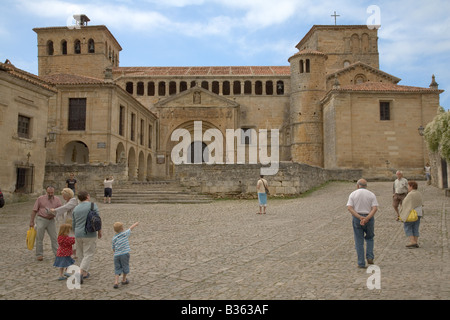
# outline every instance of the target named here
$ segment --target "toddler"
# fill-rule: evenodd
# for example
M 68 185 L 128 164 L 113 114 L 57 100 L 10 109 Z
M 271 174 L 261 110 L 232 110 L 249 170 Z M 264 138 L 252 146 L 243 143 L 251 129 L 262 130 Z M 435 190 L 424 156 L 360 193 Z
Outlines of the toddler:
M 75 263 L 75 260 L 71 258 L 72 252 L 72 247 L 75 242 L 75 238 L 69 235 L 73 227 L 69 224 L 61 224 L 57 240 L 58 244 L 57 254 L 55 259 L 54 266 L 59 268 L 60 276 L 58 280 L 65 280 L 68 275 L 64 271 L 71 265 Z
M 140 223 L 138 222 L 134 223 L 130 228 L 125 231 L 122 223 L 117 221 L 114 225 L 114 230 L 116 233 L 112 240 L 112 247 L 114 254 L 115 280 L 113 288 L 118 288 L 119 283 L 119 276 L 123 273 L 122 284 L 124 285 L 129 283 L 126 278 L 129 271 L 129 263 L 130 253 L 129 238 L 132 229 L 136 227 Z

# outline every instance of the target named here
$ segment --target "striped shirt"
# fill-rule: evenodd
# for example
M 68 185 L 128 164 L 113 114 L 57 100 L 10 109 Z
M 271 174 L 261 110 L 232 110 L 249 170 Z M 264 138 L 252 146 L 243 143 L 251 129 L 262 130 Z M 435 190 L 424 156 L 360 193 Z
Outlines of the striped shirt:
M 112 248 L 114 252 L 114 256 L 117 256 L 125 254 L 130 252 L 129 240 L 128 239 L 131 233 L 131 229 L 127 230 L 119 233 L 114 236 L 112 240 Z

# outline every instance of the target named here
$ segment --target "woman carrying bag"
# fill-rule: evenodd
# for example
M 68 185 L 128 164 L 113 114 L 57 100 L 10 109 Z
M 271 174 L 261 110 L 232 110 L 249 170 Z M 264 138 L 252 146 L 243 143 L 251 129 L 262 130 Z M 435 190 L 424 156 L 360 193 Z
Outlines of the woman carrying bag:
M 419 233 L 420 220 L 423 214 L 423 201 L 421 193 L 417 190 L 418 186 L 417 182 L 413 181 L 408 181 L 408 195 L 404 198 L 400 212 L 400 218 L 404 223 L 404 230 L 406 235 L 410 240 L 410 244 L 406 245 L 407 248 L 417 248 L 419 247 L 418 243 Z M 417 217 L 415 216 L 417 213 Z

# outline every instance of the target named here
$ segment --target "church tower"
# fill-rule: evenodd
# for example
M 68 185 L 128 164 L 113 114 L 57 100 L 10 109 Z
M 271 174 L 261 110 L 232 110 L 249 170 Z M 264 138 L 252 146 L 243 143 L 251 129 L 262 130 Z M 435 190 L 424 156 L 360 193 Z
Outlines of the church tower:
M 312 50 L 302 50 L 289 58 L 291 73 L 290 117 L 290 148 L 292 161 L 323 167 L 323 120 L 320 99 L 324 96 L 326 89 L 326 68 L 325 64 L 327 59 L 326 55 L 320 52 Z
M 76 25 L 61 27 L 33 28 L 33 31 L 37 32 L 39 76 L 58 74 L 72 74 L 86 76 L 103 79 L 106 68 L 115 67 L 119 67 L 119 53 L 122 49 L 120 45 L 110 32 L 107 27 L 102 25 L 96 26 L 88 26 L 89 18 L 84 15 L 77 15 L 73 17 L 78 21 Z

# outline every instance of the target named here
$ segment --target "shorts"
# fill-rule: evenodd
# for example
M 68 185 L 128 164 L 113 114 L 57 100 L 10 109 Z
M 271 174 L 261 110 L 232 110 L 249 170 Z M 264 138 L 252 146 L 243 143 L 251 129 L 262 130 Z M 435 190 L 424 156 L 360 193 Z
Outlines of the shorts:
M 402 202 L 405 197 L 406 197 L 407 193 L 399 194 L 395 193 L 393 196 L 393 206 L 394 208 L 398 208 L 398 207 Z
M 267 206 L 267 194 L 265 193 L 258 193 L 258 197 L 259 205 L 262 206 Z
M 404 225 L 404 230 L 407 237 L 412 236 L 419 237 L 419 233 L 420 219 L 422 217 L 419 217 L 418 220 L 417 220 L 413 222 L 405 222 Z
M 104 188 L 104 197 L 111 197 L 112 195 L 112 188 Z
M 115 274 L 118 275 L 124 274 L 128 274 L 130 270 L 129 268 L 129 264 L 130 254 L 128 253 L 120 255 L 117 256 L 114 256 L 114 264 Z

